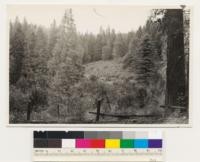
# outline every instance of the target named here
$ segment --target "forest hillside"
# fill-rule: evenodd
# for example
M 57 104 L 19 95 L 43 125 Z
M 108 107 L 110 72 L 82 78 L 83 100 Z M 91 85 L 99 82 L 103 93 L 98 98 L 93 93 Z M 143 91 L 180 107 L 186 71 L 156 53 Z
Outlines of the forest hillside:
M 10 123 L 121 123 L 179 123 L 177 122 L 187 123 L 188 119 L 188 100 L 189 84 L 188 80 L 189 74 L 189 21 L 186 12 L 182 9 L 154 9 L 148 18 L 144 26 L 140 26 L 137 30 L 124 33 L 117 32 L 109 27 L 105 28 L 99 27 L 99 33 L 95 34 L 87 32 L 82 34 L 77 31 L 72 9 L 66 9 L 60 23 L 59 24 L 54 20 L 49 28 L 29 23 L 25 18 L 23 21 L 16 17 L 15 21 L 10 21 L 9 40 L 9 59 L 10 67 L 9 74 L 10 88 L 9 101 Z

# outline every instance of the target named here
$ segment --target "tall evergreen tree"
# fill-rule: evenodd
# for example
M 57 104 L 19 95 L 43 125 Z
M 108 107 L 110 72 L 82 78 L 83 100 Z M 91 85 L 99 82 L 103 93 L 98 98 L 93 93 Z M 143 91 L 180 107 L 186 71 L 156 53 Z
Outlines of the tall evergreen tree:
M 25 48 L 24 47 L 25 41 L 25 37 L 24 32 L 23 32 L 21 23 L 20 23 L 18 18 L 16 18 L 15 22 L 12 26 L 10 23 L 10 46 L 9 50 L 10 54 L 10 65 L 11 63 L 10 70 L 10 82 L 11 84 L 15 84 L 19 79 L 21 75 L 23 62 Z
M 127 51 L 123 35 L 121 33 L 117 35 L 115 40 L 114 42 L 113 51 L 113 55 L 112 53 L 113 57 L 118 58 L 123 57 L 127 52 Z
M 46 89 L 47 85 L 47 79 L 48 81 L 47 74 L 47 70 L 48 72 L 47 66 L 47 62 L 50 57 L 47 48 L 47 36 L 43 29 L 40 26 L 37 30 L 36 35 L 36 41 L 35 45 L 34 52 L 35 57 L 33 58 L 34 64 L 34 71 L 35 77 L 34 75 L 35 80 L 39 86 L 45 89 Z
M 111 43 L 109 43 L 103 47 L 102 50 L 102 59 L 104 60 L 108 60 L 112 59 L 112 52 Z
M 151 40 L 149 37 L 149 35 L 145 35 L 143 38 L 143 39 L 135 56 L 134 55 L 134 60 L 132 66 L 133 69 L 135 74 L 138 87 L 139 87 L 137 95 L 137 100 L 141 109 L 142 108 L 148 103 L 149 92 L 151 88 L 152 84 L 156 84 L 152 82 L 156 74 L 155 66 L 154 61 L 154 51 Z
M 34 26 L 30 26 L 30 27 L 26 33 L 25 38 L 26 43 L 25 46 L 25 56 L 23 62 L 23 75 L 26 79 L 29 85 L 30 88 L 34 83 L 35 85 L 34 70 L 36 68 L 35 64 L 37 63 L 34 61 L 36 56 L 35 55 L 35 51 L 36 37 L 35 28 L 32 27 Z
M 102 59 L 102 47 L 104 46 L 105 42 L 103 42 L 103 35 L 102 34 L 98 34 L 96 38 L 95 47 L 95 54 L 93 58 L 94 61 L 98 61 Z
M 82 58 L 80 56 L 76 30 L 75 24 L 73 18 L 72 11 L 73 10 L 69 9 L 65 11 L 61 24 L 59 28 L 58 37 L 55 47 L 53 50 L 53 56 L 51 60 L 49 61 L 49 65 L 52 76 L 51 75 L 52 78 L 50 88 L 51 86 L 50 94 L 54 94 L 49 96 L 52 98 L 49 100 L 51 105 L 55 105 L 55 108 L 59 108 L 61 107 L 65 109 L 67 111 L 69 110 L 67 105 L 69 104 L 70 100 L 70 95 L 71 87 L 79 81 L 82 76 L 83 72 L 83 70 L 81 64 L 81 60 Z
M 27 107 L 26 114 L 27 112 L 27 120 L 31 120 L 31 115 L 33 111 L 38 111 L 38 108 L 47 104 L 47 93 L 46 95 L 47 89 L 47 63 L 46 65 L 47 59 L 47 37 L 45 33 L 41 27 L 37 28 L 33 26 L 30 25 L 29 28 L 26 33 L 26 50 L 23 65 L 23 75 L 19 81 L 18 86 L 25 94 L 29 96 L 29 101 Z
M 50 27 L 48 39 L 48 52 L 50 56 L 53 56 L 53 50 L 55 47 L 58 37 L 58 31 L 56 23 L 56 21 L 54 20 Z
M 136 79 L 138 83 L 143 85 L 144 86 L 149 86 L 150 82 L 154 76 L 155 74 L 155 67 L 153 59 L 155 54 L 153 48 L 152 43 L 148 35 L 146 35 L 143 40 L 138 51 L 138 52 L 135 57 L 135 63 L 134 67 L 136 72 Z

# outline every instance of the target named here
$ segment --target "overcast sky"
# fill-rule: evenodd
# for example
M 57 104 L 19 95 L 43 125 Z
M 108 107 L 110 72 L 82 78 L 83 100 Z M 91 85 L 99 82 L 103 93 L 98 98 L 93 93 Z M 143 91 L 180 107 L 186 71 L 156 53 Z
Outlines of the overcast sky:
M 29 23 L 32 23 L 49 27 L 54 18 L 58 24 L 59 24 L 64 13 L 65 9 L 72 8 L 76 26 L 78 31 L 82 33 L 87 32 L 98 33 L 100 25 L 104 28 L 108 26 L 115 29 L 117 33 L 118 32 L 127 32 L 131 30 L 136 30 L 140 25 L 144 25 L 149 15 L 152 8 L 148 7 L 124 6 L 87 6 L 81 5 L 83 6 L 60 5 L 9 5 L 8 8 L 8 13 L 9 19 L 13 21 L 17 15 L 21 21 L 25 17 Z

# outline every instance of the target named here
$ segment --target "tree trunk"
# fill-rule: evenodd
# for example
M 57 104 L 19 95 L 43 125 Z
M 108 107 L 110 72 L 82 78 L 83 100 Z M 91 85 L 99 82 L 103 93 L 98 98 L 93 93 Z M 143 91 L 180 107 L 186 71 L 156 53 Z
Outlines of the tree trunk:
M 57 106 L 57 111 L 58 121 L 60 118 L 60 109 L 58 104 Z
M 105 92 L 106 99 L 109 107 L 109 111 L 113 110 L 111 108 L 111 106 L 110 101 L 108 97 L 107 92 Z
M 183 11 L 180 9 L 169 9 L 166 14 L 167 24 L 167 34 L 168 38 L 167 45 L 167 83 L 166 87 L 167 92 L 166 97 L 166 105 L 177 105 L 181 106 L 178 100 L 179 100 L 178 97 L 183 96 L 185 96 L 185 83 L 186 85 L 185 76 L 185 66 L 184 45 L 183 24 Z
M 96 121 L 99 121 L 100 113 L 101 104 L 102 100 L 97 100 L 96 104 L 97 110 Z
M 30 102 L 28 105 L 27 114 L 27 121 L 30 121 L 32 111 L 32 107 Z

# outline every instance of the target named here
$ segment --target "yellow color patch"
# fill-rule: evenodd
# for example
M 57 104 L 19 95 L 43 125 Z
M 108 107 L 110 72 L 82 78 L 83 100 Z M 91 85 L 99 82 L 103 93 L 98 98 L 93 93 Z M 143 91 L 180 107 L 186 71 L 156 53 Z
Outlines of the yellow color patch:
M 118 139 L 106 139 L 105 142 L 105 148 L 120 148 L 120 140 Z

